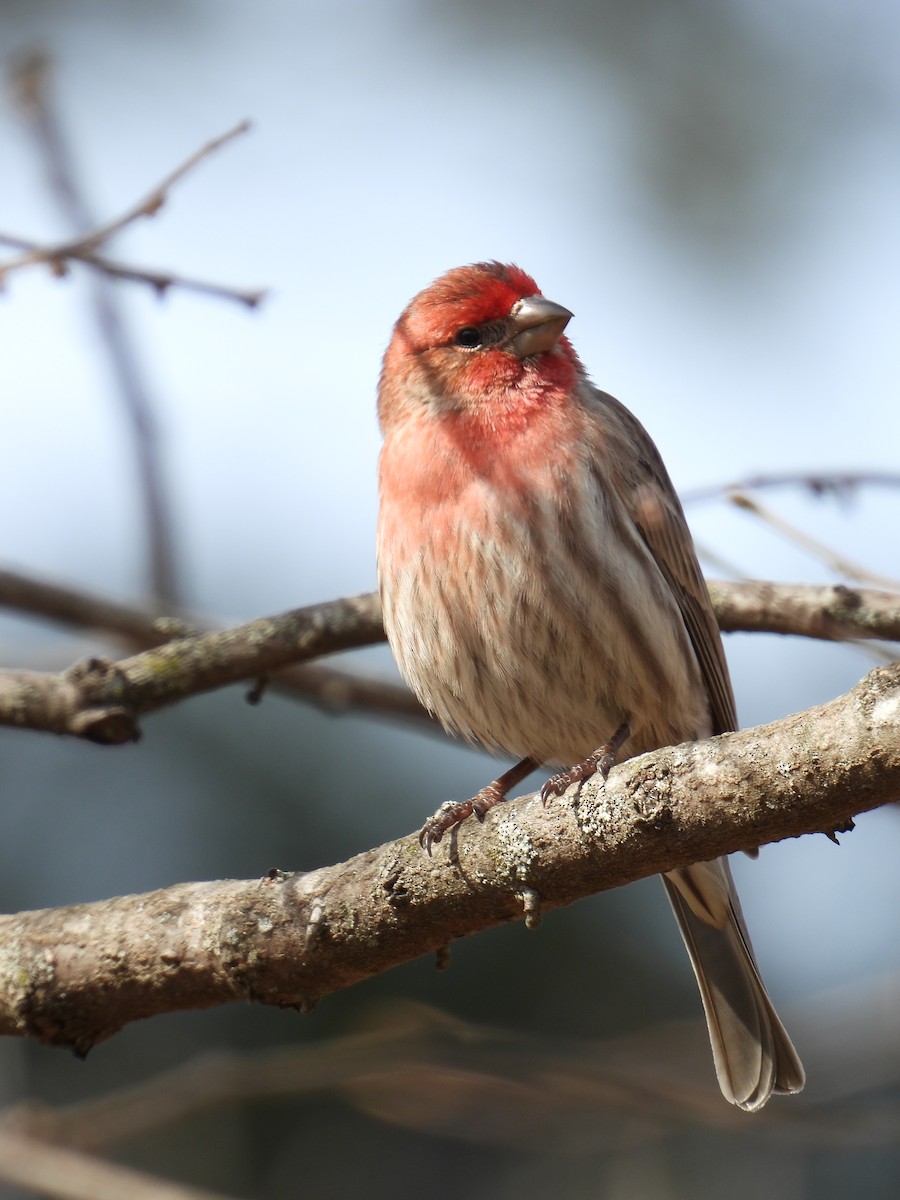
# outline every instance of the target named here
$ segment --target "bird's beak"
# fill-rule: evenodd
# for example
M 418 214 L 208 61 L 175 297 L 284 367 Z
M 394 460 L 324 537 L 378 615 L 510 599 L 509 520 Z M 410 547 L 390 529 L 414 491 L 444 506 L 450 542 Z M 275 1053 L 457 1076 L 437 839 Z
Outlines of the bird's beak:
M 522 298 L 513 307 L 510 313 L 511 336 L 507 348 L 521 358 L 552 350 L 573 314 L 565 308 L 539 295 Z

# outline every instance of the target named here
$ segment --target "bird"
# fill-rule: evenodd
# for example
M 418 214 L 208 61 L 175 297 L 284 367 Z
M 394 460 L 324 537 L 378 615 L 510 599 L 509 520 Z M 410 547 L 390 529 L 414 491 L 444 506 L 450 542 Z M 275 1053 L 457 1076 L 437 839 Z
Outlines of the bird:
M 377 571 L 385 631 L 399 670 L 425 709 L 451 734 L 520 761 L 468 800 L 444 804 L 423 826 L 420 841 L 429 854 L 446 832 L 474 813 L 479 818 L 540 765 L 562 767 L 541 788 L 545 803 L 598 772 L 605 779 L 621 750 L 629 757 L 736 729 L 737 715 L 723 645 L 683 510 L 657 448 L 639 421 L 624 405 L 592 384 L 565 332 L 573 313 L 542 295 L 532 277 L 516 265 L 488 261 L 451 269 L 415 296 L 400 315 L 385 353 L 378 389 L 378 414 L 383 440 L 378 469 Z M 774 1093 L 797 1093 L 806 1081 L 800 1059 L 764 987 L 726 857 L 669 871 L 662 878 L 698 982 L 718 1081 L 725 1099 L 747 1111 L 758 1111 Z

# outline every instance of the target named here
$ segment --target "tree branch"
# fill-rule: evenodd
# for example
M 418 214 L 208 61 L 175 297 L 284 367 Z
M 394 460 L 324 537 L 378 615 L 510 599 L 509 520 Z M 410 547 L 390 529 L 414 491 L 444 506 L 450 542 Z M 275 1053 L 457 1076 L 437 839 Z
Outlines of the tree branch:
M 682 501 L 685 505 L 712 500 L 717 500 L 734 493 L 785 487 L 806 489 L 814 496 L 832 496 L 845 499 L 863 487 L 880 486 L 895 488 L 900 487 L 900 472 L 871 470 L 856 471 L 789 472 L 757 474 L 738 480 L 699 487 L 680 493 Z
M 158 627 L 158 616 L 144 609 L 111 601 L 101 595 L 11 570 L 0 570 L 0 607 L 79 629 L 112 635 L 140 648 L 156 646 L 172 638 Z
M 139 738 L 138 720 L 142 715 L 197 694 L 234 683 L 266 677 L 272 672 L 329 653 L 379 643 L 384 637 L 377 594 L 365 594 L 258 619 L 232 629 L 184 637 L 178 619 L 167 620 L 72 589 L 37 581 L 14 572 L 0 572 L 0 604 L 81 627 L 103 628 L 148 649 L 116 663 L 93 657 L 59 674 L 16 671 L 0 672 L 0 724 L 80 737 L 102 744 L 119 744 Z M 860 637 L 900 638 L 900 594 L 837 586 L 713 582 L 708 587 L 723 630 L 766 631 L 829 639 Z M 307 668 L 279 675 L 279 684 L 333 709 L 359 708 L 417 719 L 420 709 L 403 688 L 334 671 Z
M 811 554 L 829 569 L 842 577 L 865 583 L 892 588 L 900 587 L 900 582 L 893 578 L 876 573 L 850 559 L 787 520 L 772 509 L 746 493 L 734 492 L 728 495 L 728 500 L 737 507 L 750 512 L 783 538 Z
M 900 641 L 900 592 L 856 588 L 841 584 L 831 586 L 773 583 L 763 581 L 733 582 L 708 581 L 708 587 L 720 628 L 724 632 L 764 632 L 796 635 L 825 640 L 848 640 L 860 638 L 874 638 Z
M 62 673 L 8 672 L 0 676 L 0 723 L 82 737 L 101 744 L 119 744 L 139 738 L 138 715 L 152 711 L 183 698 L 263 675 L 284 664 L 300 662 L 330 652 L 373 644 L 384 639 L 378 596 L 368 594 L 256 620 L 229 630 L 179 638 L 114 663 L 97 658 L 90 658 Z
M 144 895 L 0 917 L 0 1033 L 26 1035 L 84 1052 L 131 1021 L 161 1012 L 204 1007 L 241 999 L 306 1009 L 319 998 L 464 936 L 528 914 L 533 925 L 542 911 L 664 870 L 805 833 L 850 829 L 854 815 L 900 798 L 900 664 L 875 670 L 846 696 L 780 722 L 635 758 L 612 771 L 605 788 L 592 782 L 543 809 L 536 794 L 497 807 L 481 826 L 469 820 L 449 838 L 432 861 L 422 854 L 413 836 L 383 845 L 345 863 L 304 874 L 273 873 L 263 880 L 184 884 Z
M 99 595 L 37 579 L 18 572 L 0 570 L 0 606 L 74 627 L 112 635 L 138 649 L 148 649 L 165 644 L 194 630 L 208 632 L 213 629 L 212 621 L 192 614 L 170 618 L 161 618 L 141 608 L 113 602 Z M 278 691 L 315 704 L 328 712 L 337 713 L 352 711 L 404 719 L 434 733 L 442 732 L 404 684 L 371 678 L 330 666 L 288 666 L 275 669 L 268 682 Z M 377 641 L 380 628 L 361 610 L 361 619 Z M 7 677 L 0 671 L 0 696 Z M 257 677 L 261 671 L 251 671 L 247 678 Z M 377 606 L 377 598 L 371 596 L 370 601 Z M 326 605 L 318 607 L 324 611 L 331 608 Z M 0 698 L 0 714 L 4 705 Z
M 148 196 L 117 219 L 97 227 L 77 177 L 76 164 L 51 97 L 49 59 L 43 54 L 30 54 L 12 72 L 13 85 L 47 169 L 52 194 L 76 236 L 53 249 L 29 251 L 4 266 L 0 264 L 0 286 L 9 271 L 45 260 L 58 272 L 71 250 L 89 255 L 137 217 L 154 214 L 165 201 L 170 188 L 201 159 L 247 127 L 245 123 L 201 148 L 159 184 Z M 127 324 L 109 280 L 98 276 L 91 281 L 91 310 L 109 360 L 121 404 L 130 429 L 145 523 L 150 584 L 155 601 L 168 607 L 177 602 L 178 592 L 173 527 L 163 472 L 159 434 L 152 405 Z
M 113 279 L 147 284 L 161 297 L 173 288 L 233 301 L 253 310 L 261 305 L 268 295 L 268 288 L 241 288 L 188 277 L 174 271 L 135 266 L 91 251 L 72 250 L 67 258 Z M 34 240 L 0 232 L 0 244 L 21 250 L 36 252 L 45 258 L 53 249 Z
M 20 256 L 0 265 L 0 287 L 8 275 L 16 271 L 43 262 L 57 269 L 69 258 L 82 258 L 93 253 L 129 225 L 142 218 L 155 216 L 166 201 L 172 187 L 205 159 L 224 145 L 250 129 L 250 121 L 242 120 L 230 129 L 202 145 L 171 171 L 143 197 L 115 218 L 87 230 L 81 230 L 75 237 L 50 245 L 27 249 Z M 24 111 L 32 118 L 46 119 L 48 111 L 47 88 L 48 61 L 45 55 L 28 55 L 13 73 L 13 83 Z M 57 150 L 52 158 L 57 189 L 67 194 L 79 210 L 84 211 L 80 199 L 76 199 L 67 168 L 60 170 L 63 155 Z M 58 130 L 51 136 L 56 140 Z

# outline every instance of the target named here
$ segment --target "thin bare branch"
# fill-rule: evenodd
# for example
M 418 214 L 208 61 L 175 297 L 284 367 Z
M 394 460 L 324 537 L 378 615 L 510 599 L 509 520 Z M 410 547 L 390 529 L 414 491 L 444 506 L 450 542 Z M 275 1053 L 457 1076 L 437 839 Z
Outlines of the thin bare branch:
M 57 583 L 52 583 L 21 572 L 0 569 L 0 607 L 43 618 L 82 630 L 94 631 L 122 639 L 136 647 L 149 648 L 171 640 L 171 632 L 167 637 L 164 625 L 157 629 L 157 617 L 143 609 L 114 602 L 100 595 Z
M 680 493 L 682 501 L 685 505 L 716 499 L 735 493 L 777 488 L 798 488 L 806 490 L 817 496 L 832 495 L 844 498 L 865 487 L 874 486 L 900 488 L 900 472 L 869 470 L 856 471 L 824 472 L 791 472 L 758 474 L 739 480 L 696 488 Z
M 285 691 L 301 697 L 333 715 L 359 713 L 400 719 L 414 723 L 416 727 L 445 737 L 440 726 L 422 707 L 412 692 L 403 684 L 367 677 L 356 672 L 342 671 L 332 667 L 307 665 L 281 670 L 273 676 L 273 685 L 280 691 Z
M 171 606 L 178 601 L 171 515 L 162 469 L 159 437 L 152 405 L 122 312 L 108 280 L 101 276 L 91 278 L 92 312 L 110 361 L 121 402 L 130 426 L 145 519 L 151 593 L 161 604 Z M 154 213 L 163 202 L 168 188 L 202 157 L 240 129 L 235 130 L 198 151 L 140 203 L 122 217 L 89 233 L 94 221 L 77 179 L 73 156 L 51 98 L 49 59 L 42 55 L 30 55 L 13 70 L 13 83 L 46 167 L 53 194 L 63 214 L 78 236 L 54 250 L 46 261 L 59 267 L 71 247 L 89 253 L 139 215 Z M 8 271 L 38 260 L 32 251 L 0 269 L 0 284 Z
M 188 697 L 233 683 L 265 676 L 274 669 L 333 652 L 382 642 L 384 636 L 377 596 L 370 594 L 259 619 L 229 630 L 177 638 L 115 663 L 93 657 L 58 675 L 11 671 L 0 676 L 0 723 L 83 737 L 100 744 L 118 744 L 138 738 L 138 716 Z
M 802 548 L 844 577 L 872 584 L 900 589 L 900 581 L 871 571 L 846 557 L 837 553 L 833 549 L 794 525 L 772 509 L 744 493 L 732 493 L 727 497 L 734 505 L 752 513 L 787 540 Z
M 37 579 L 19 572 L 0 570 L 0 606 L 81 629 L 97 631 L 124 641 L 137 649 L 151 649 L 196 632 L 213 632 L 217 627 L 211 620 L 191 614 L 180 614 L 172 618 L 160 618 L 140 608 L 112 602 L 103 597 L 77 589 Z M 412 721 L 420 728 L 440 734 L 440 728 L 428 715 L 405 685 L 377 679 L 329 666 L 289 666 L 273 669 L 267 681 L 276 691 L 306 700 L 333 714 L 357 712 Z M 370 617 L 364 614 L 365 623 L 370 624 Z M 255 670 L 248 678 L 263 673 Z
M 251 128 L 251 122 L 244 119 L 222 134 L 204 143 L 161 180 L 143 197 L 118 216 L 94 227 L 74 182 L 68 149 L 62 139 L 61 127 L 50 110 L 48 81 L 49 63 L 45 55 L 33 55 L 18 63 L 13 73 L 13 82 L 23 109 L 36 125 L 45 127 L 40 131 L 55 187 L 78 225 L 91 224 L 93 228 L 80 230 L 77 236 L 52 245 L 29 250 L 0 266 L 0 284 L 10 273 L 42 262 L 51 265 L 63 263 L 66 259 L 91 254 L 129 225 L 142 218 L 154 216 L 165 203 L 173 186 L 210 155 Z
M 694 542 L 698 557 L 702 563 L 730 579 L 745 581 L 749 578 L 744 570 L 734 561 L 727 556 L 714 549 L 707 544 L 699 541 L 695 537 Z
M 268 289 L 243 289 L 196 279 L 171 271 L 135 266 L 92 252 L 77 252 L 73 251 L 68 258 L 114 279 L 147 284 L 161 297 L 174 288 L 234 301 L 252 309 L 257 307 L 268 297 Z M 53 249 L 36 241 L 0 232 L 0 243 L 22 250 L 38 251 L 45 255 Z

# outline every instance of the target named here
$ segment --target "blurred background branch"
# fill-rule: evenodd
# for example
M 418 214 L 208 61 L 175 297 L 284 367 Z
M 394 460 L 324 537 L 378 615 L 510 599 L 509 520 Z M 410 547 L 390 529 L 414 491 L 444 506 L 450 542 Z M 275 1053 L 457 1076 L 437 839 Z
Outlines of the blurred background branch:
M 92 262 L 91 256 L 135 220 L 154 215 L 167 199 L 169 189 L 211 153 L 249 128 L 249 122 L 242 122 L 219 137 L 205 143 L 143 198 L 115 219 L 98 226 L 78 180 L 74 156 L 54 103 L 51 64 L 47 55 L 40 51 L 19 59 L 10 75 L 14 93 L 45 167 L 49 188 L 62 216 L 74 231 L 74 237 L 52 246 L 27 249 L 19 258 L 0 265 L 0 284 L 14 271 L 44 262 L 59 274 L 69 258 Z M 123 277 L 122 270 L 105 271 L 103 261 L 92 260 L 99 273 L 92 279 L 91 306 L 99 335 L 113 373 L 121 406 L 129 425 L 143 504 L 149 568 L 149 593 L 162 609 L 179 603 L 170 499 L 167 495 L 157 422 L 148 388 L 124 316 L 107 275 Z M 174 277 L 156 277 L 147 279 L 159 292 L 175 282 Z M 193 290 L 210 291 L 210 286 L 194 284 Z
M 222 1194 L 168 1182 L 156 1175 L 152 1176 L 102 1160 L 97 1157 L 51 1144 L 46 1138 L 36 1139 L 16 1130 L 0 1130 L 0 1181 L 55 1200 L 229 1200 Z

